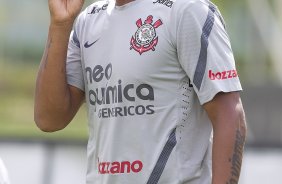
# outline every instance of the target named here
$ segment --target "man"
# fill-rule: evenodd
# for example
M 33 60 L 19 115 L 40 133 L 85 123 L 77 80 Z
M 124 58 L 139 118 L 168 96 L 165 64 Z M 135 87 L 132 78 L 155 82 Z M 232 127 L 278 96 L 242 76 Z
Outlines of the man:
M 87 184 L 219 184 L 238 184 L 246 130 L 244 113 L 239 94 L 241 87 L 235 67 L 232 51 L 222 18 L 216 7 L 207 0 L 131 0 L 101 1 L 93 4 L 79 15 L 72 31 L 73 23 L 83 4 L 83 0 L 49 0 L 51 19 L 47 44 L 38 75 L 36 88 L 35 107 L 35 122 L 41 130 L 49 132 L 60 130 L 67 126 L 85 99 L 88 108 L 89 128 Z

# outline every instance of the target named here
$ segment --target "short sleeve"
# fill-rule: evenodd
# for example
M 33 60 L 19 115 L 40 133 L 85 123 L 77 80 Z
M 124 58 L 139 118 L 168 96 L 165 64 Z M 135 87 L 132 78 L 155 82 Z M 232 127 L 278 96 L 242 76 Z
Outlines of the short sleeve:
M 76 87 L 82 90 L 83 91 L 85 91 L 85 89 L 83 73 L 81 54 L 80 43 L 77 32 L 78 29 L 77 28 L 78 24 L 76 24 L 72 32 L 71 33 L 69 41 L 67 56 L 66 69 L 67 80 L 68 84 Z
M 229 39 L 225 29 L 225 25 L 219 12 L 215 6 L 208 1 L 195 1 L 186 6 L 181 7 L 180 15 L 178 17 L 178 21 L 176 33 L 176 40 L 177 52 L 180 64 L 185 71 L 192 82 L 201 104 L 203 104 L 213 99 L 214 96 L 219 92 L 225 92 L 238 91 L 242 90 L 236 69 L 234 58 Z

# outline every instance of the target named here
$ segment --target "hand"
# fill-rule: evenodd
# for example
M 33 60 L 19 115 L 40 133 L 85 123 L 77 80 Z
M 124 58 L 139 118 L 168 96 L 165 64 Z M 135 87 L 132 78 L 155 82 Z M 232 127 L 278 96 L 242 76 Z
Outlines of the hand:
M 48 0 L 49 7 L 50 11 L 51 19 L 51 23 L 57 24 L 60 25 L 68 24 L 72 24 L 77 16 L 80 12 L 84 3 L 84 0 Z

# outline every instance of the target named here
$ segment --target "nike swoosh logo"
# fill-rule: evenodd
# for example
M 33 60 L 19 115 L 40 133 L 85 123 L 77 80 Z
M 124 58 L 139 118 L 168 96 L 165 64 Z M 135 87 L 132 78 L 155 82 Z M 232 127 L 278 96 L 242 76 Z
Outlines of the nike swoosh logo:
M 84 45 L 85 48 L 88 48 L 95 44 L 99 39 L 95 40 L 94 42 L 90 43 L 87 41 Z

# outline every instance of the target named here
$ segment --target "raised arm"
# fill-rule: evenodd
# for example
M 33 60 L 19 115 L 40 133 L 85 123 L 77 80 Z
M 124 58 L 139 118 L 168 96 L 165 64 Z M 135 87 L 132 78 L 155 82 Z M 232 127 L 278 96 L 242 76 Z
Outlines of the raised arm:
M 233 92 L 229 93 L 221 93 L 217 94 L 213 100 L 204 105 L 204 107 L 208 114 L 212 122 L 214 135 L 213 144 L 213 152 L 212 163 L 213 175 L 212 184 L 237 184 L 239 179 L 240 173 L 243 154 L 243 150 L 245 141 L 246 133 L 246 125 L 245 116 L 242 104 L 240 99 L 239 92 Z
M 67 126 L 74 116 L 83 102 L 84 96 L 84 92 L 75 87 L 68 85 L 66 78 L 66 61 L 68 44 L 69 38 L 75 18 L 79 13 L 85 0 L 48 0 L 50 12 L 51 20 L 49 28 L 48 38 L 45 50 L 41 62 L 37 77 L 35 93 L 34 119 L 38 127 L 43 131 L 50 132 L 60 130 Z

